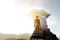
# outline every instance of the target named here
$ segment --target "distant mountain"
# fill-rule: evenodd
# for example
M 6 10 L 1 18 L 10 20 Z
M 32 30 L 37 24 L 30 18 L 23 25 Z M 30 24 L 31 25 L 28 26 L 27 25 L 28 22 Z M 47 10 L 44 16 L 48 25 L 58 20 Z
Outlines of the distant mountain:
M 14 38 L 19 39 L 29 39 L 30 38 L 30 34 L 28 33 L 16 35 L 17 34 L 4 34 L 0 33 L 0 40 L 9 39 L 13 38 L 12 39 Z
M 26 39 L 29 39 L 30 38 L 30 34 L 26 33 L 24 34 L 22 34 L 18 35 L 18 39 L 20 38 L 24 39 L 22 38 Z

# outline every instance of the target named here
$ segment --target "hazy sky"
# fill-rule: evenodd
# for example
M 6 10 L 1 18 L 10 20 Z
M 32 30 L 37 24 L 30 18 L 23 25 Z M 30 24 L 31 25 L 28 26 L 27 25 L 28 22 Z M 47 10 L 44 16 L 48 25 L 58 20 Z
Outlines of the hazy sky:
M 32 20 L 27 17 L 26 16 L 27 13 L 30 12 L 31 10 L 33 10 L 33 9 L 40 9 L 41 8 L 47 11 L 51 14 L 50 17 L 47 19 L 48 26 L 52 32 L 56 34 L 57 36 L 60 36 L 59 32 L 60 33 L 59 29 L 60 30 L 60 0 L 0 0 L 0 33 L 15 33 L 15 34 L 19 34 L 19 33 L 26 33 L 27 32 L 29 33 L 30 32 L 31 33 L 33 29 L 32 25 L 33 23 L 32 23 Z M 30 20 L 28 21 L 28 20 Z M 27 21 L 27 22 L 26 21 Z M 29 23 L 29 24 L 28 23 Z M 27 25 L 28 24 L 28 25 Z

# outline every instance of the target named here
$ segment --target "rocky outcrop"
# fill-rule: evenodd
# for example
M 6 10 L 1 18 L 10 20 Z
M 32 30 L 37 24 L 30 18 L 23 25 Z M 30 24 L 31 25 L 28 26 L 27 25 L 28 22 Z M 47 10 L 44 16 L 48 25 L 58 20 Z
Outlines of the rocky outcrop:
M 30 40 L 33 40 L 37 39 L 41 40 L 39 39 L 44 40 L 59 40 L 55 34 L 54 34 L 48 29 L 47 31 L 43 31 L 43 33 L 33 33 L 31 37 L 30 36 Z

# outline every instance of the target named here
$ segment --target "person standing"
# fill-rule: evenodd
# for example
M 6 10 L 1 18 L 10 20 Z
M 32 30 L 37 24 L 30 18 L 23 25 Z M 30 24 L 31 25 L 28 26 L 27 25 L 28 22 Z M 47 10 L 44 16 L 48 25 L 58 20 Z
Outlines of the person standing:
M 40 33 L 41 29 L 40 18 L 39 20 L 37 15 L 34 21 L 35 33 Z

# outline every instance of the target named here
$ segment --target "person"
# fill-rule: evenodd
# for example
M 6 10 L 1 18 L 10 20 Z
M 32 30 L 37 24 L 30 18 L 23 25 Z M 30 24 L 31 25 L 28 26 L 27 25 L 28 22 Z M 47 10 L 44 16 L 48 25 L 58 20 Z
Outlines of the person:
M 40 33 L 41 30 L 40 19 L 39 20 L 37 15 L 36 18 L 34 21 L 35 33 Z

